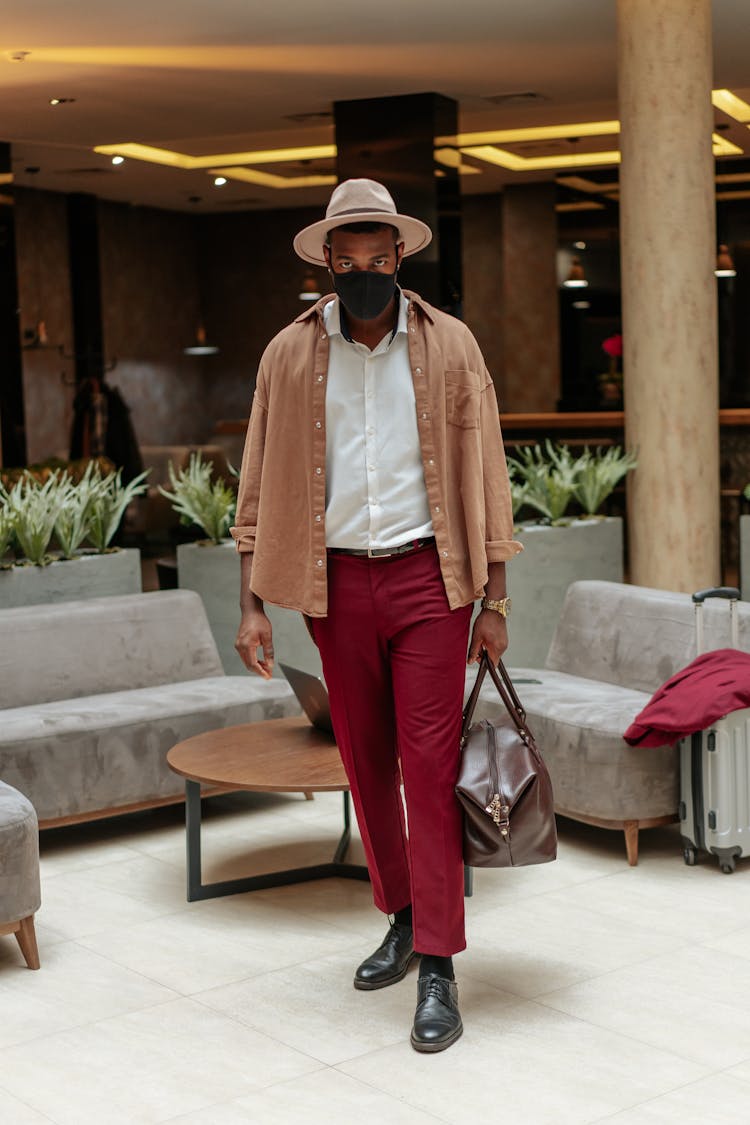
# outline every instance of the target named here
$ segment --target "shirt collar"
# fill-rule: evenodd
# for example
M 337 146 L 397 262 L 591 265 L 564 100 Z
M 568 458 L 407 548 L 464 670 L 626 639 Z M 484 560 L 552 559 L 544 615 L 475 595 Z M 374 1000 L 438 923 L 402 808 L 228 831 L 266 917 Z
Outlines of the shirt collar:
M 331 303 L 336 300 L 336 295 L 332 293 L 324 296 L 301 313 L 295 319 L 295 323 L 302 323 L 315 318 L 322 322 L 325 318 L 325 311 Z M 409 290 L 401 290 L 406 299 L 412 316 L 417 308 L 425 317 L 430 324 L 435 322 L 435 309 L 417 293 Z
M 324 306 L 323 315 L 328 335 L 339 335 L 348 342 L 352 342 L 346 319 L 346 311 L 342 308 L 339 297 L 335 297 Z M 389 341 L 389 345 L 398 333 L 406 333 L 409 301 L 402 290 L 397 286 L 399 304 L 397 322 Z

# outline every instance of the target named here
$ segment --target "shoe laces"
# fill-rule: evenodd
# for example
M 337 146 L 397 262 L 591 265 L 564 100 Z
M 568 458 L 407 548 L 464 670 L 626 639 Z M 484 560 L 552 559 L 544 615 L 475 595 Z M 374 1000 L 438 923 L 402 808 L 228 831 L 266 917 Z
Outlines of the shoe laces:
M 435 998 L 445 1003 L 446 999 L 443 979 L 434 975 L 427 977 L 427 985 L 425 990 L 424 999 Z

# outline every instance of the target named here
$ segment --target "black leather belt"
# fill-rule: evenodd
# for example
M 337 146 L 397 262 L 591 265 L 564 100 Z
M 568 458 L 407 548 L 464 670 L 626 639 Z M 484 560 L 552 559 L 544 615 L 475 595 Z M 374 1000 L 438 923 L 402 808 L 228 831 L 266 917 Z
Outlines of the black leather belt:
M 435 544 L 434 536 L 413 540 L 395 547 L 383 548 L 354 549 L 333 547 L 328 549 L 328 554 L 360 557 L 381 558 L 406 554 Z

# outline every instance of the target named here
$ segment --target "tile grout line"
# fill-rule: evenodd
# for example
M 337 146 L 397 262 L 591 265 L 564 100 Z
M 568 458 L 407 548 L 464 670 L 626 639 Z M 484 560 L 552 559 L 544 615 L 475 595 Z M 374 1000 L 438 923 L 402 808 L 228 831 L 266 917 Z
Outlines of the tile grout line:
M 32 1112 L 49 1121 L 54 1125 L 61 1125 L 56 1119 L 51 1117 L 47 1114 L 33 1106 L 24 1099 L 13 1093 L 0 1083 L 0 1091 L 1 1091 L 28 1108 Z M 0 1056 L 1 1058 L 2 1049 L 0 1049 Z

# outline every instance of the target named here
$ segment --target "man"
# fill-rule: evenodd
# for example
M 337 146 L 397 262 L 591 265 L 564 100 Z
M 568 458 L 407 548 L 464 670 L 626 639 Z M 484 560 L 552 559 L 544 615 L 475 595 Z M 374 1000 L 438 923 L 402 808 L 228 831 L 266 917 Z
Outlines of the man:
M 523 548 L 513 540 L 511 503 L 495 393 L 477 344 L 466 326 L 396 285 L 401 260 L 428 245 L 432 233 L 421 221 L 400 214 L 384 186 L 365 179 L 345 181 L 334 190 L 324 219 L 298 233 L 293 246 L 304 261 L 328 267 L 335 293 L 322 299 L 273 339 L 261 360 L 241 474 L 234 538 L 242 555 L 241 619 L 236 646 L 248 668 L 268 678 L 273 666 L 272 634 L 263 600 L 302 611 L 321 654 L 336 738 L 348 776 L 371 877 L 375 904 L 394 919 L 381 946 L 355 970 L 354 988 L 374 990 L 402 980 L 415 956 L 421 956 L 412 1044 L 418 1051 L 440 1051 L 463 1032 L 451 956 L 465 948 L 461 816 L 454 789 L 458 768 L 464 670 L 473 600 L 485 595 L 470 641 L 469 664 L 485 649 L 495 663 L 507 647 L 505 561 Z M 403 779 L 408 831 L 401 796 Z

